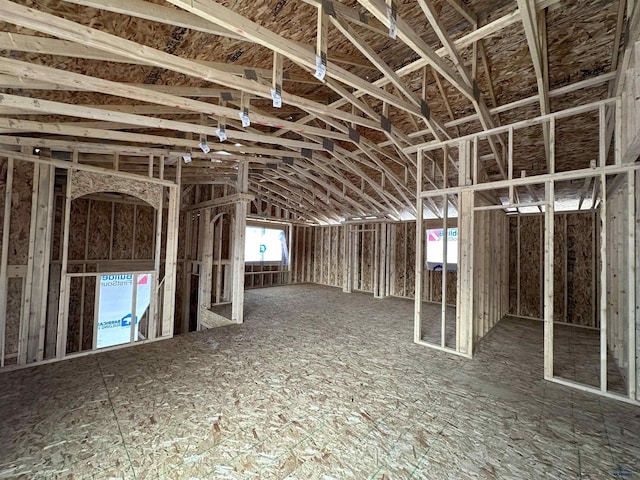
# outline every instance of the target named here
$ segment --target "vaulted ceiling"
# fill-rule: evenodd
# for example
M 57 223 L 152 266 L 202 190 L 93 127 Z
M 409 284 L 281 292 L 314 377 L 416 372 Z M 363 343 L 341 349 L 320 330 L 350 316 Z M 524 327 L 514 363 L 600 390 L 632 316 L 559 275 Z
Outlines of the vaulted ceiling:
M 363 215 L 385 214 L 393 218 L 409 218 L 415 213 L 416 157 L 410 146 L 456 137 L 617 95 L 616 74 L 632 3 L 621 0 L 436 0 L 399 1 L 263 0 L 250 1 L 174 0 L 163 1 L 125 0 L 54 0 L 0 1 L 1 32 L 0 89 L 0 149 L 44 145 L 61 152 L 78 150 L 81 162 L 99 165 L 110 164 L 117 152 L 121 169 L 146 174 L 145 155 L 161 155 L 170 166 L 188 152 L 193 160 L 183 167 L 183 183 L 224 183 L 234 179 L 238 162 L 250 162 L 250 192 L 290 209 L 299 220 L 330 222 Z M 557 125 L 557 169 L 585 168 L 598 152 L 597 111 Z M 533 129 L 513 142 L 515 169 L 540 174 L 546 170 L 544 131 Z M 480 147 L 481 166 L 488 179 L 502 179 L 501 161 L 505 154 L 504 139 L 497 136 Z M 428 159 L 425 188 L 441 187 L 445 160 L 452 165 L 447 174 L 455 181 L 456 158 L 436 154 Z M 212 150 L 206 154 L 197 146 L 203 139 Z M 241 112 L 246 111 L 251 125 L 242 126 Z M 223 129 L 228 139 L 220 141 L 219 130 Z

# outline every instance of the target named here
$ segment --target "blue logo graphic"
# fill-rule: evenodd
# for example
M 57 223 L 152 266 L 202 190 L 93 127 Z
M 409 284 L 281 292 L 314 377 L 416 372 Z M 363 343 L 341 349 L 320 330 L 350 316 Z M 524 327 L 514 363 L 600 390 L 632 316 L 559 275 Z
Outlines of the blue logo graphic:
M 130 313 L 121 318 L 121 325 L 122 327 L 131 326 L 131 324 L 132 314 Z M 137 316 L 136 319 L 136 323 L 138 323 L 137 320 Z
M 613 472 L 613 477 L 620 478 L 632 478 L 633 476 L 633 471 L 628 466 L 622 465 L 619 464 Z
M 265 244 L 260 244 L 260 253 L 265 253 L 267 248 Z

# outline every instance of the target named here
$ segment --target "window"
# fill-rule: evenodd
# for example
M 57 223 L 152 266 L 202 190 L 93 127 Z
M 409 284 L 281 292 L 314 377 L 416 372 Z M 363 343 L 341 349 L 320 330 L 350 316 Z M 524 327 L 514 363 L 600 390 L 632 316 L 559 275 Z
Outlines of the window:
M 96 329 L 95 348 L 103 348 L 127 343 L 138 340 L 140 319 L 147 315 L 151 299 L 151 286 L 152 274 L 148 273 L 139 274 L 129 273 L 105 274 L 100 276 L 97 288 L 98 304 L 98 316 Z
M 444 261 L 444 229 L 430 229 L 426 231 L 426 256 L 427 268 L 430 270 L 442 270 Z M 446 265 L 447 271 L 453 272 L 457 271 L 458 252 L 458 228 L 449 228 L 447 231 L 447 254 Z
M 286 241 L 286 235 L 284 229 L 276 229 L 252 226 L 246 226 L 245 249 L 245 263 L 281 265 L 286 265 L 288 262 L 288 251 Z

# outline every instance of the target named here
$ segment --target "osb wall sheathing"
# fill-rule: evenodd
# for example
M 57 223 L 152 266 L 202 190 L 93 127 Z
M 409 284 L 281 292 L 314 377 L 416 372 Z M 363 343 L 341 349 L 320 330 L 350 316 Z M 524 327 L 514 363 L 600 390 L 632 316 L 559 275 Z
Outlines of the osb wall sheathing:
M 129 259 L 133 258 L 133 236 L 134 216 L 136 207 L 132 204 L 118 203 L 114 203 L 114 222 L 113 247 L 112 255 L 113 259 Z
M 18 353 L 19 329 L 23 290 L 23 278 L 9 278 L 8 282 L 6 323 L 5 340 L 5 356 Z M 7 360 L 7 363 L 12 363 Z
M 517 257 L 518 239 L 518 230 L 517 221 L 510 220 L 509 223 L 509 299 L 509 312 L 512 314 L 517 311 L 517 304 L 518 300 L 517 295 L 517 277 L 518 261 Z
M 394 279 L 392 287 L 392 295 L 401 297 L 414 298 L 415 292 L 415 263 L 416 247 L 415 243 L 416 227 L 416 222 L 404 222 L 393 225 L 392 233 L 395 243 L 392 261 L 392 269 L 394 269 Z M 441 302 L 442 296 L 442 272 L 423 269 L 423 283 L 422 300 L 429 302 Z M 457 293 L 457 272 L 447 272 L 447 304 L 455 305 Z
M 34 164 L 29 162 L 16 161 L 14 163 L 12 197 L 12 203 L 9 235 L 9 245 L 10 243 L 8 262 L 9 265 L 26 265 L 28 257 L 30 223 L 31 213 L 31 199 L 33 183 Z M 2 203 L 4 208 L 4 196 L 2 196 Z
M 95 201 L 90 201 L 89 221 L 87 224 L 90 232 L 89 241 L 87 244 L 87 259 L 95 260 L 108 258 L 109 254 L 111 238 L 111 219 L 112 207 L 111 203 Z M 81 242 L 84 244 L 84 237 Z
M 542 254 L 542 238 L 541 234 L 543 226 L 543 217 L 538 215 L 520 217 L 520 291 L 519 314 L 523 316 L 535 318 L 542 318 L 543 314 L 541 302 L 541 280 L 542 266 L 541 262 Z M 516 255 L 516 252 L 510 252 L 511 255 Z M 511 221 L 516 221 L 512 216 Z
M 136 259 L 153 259 L 155 251 L 153 252 L 155 231 L 154 226 L 155 211 L 153 208 L 146 206 L 137 206 L 136 229 L 136 233 L 134 257 Z
M 92 193 L 107 192 L 116 192 L 136 197 L 146 202 L 154 208 L 158 206 L 162 197 L 163 186 L 141 180 L 134 180 L 106 174 L 81 171 L 73 172 L 72 179 L 72 200 Z
M 15 160 L 14 164 L 9 234 L 8 265 L 27 265 L 29 243 L 34 164 Z M 21 314 L 24 278 L 9 278 L 7 289 L 7 303 L 5 341 L 5 355 L 17 354 Z M 0 181 L 0 236 L 3 228 L 6 187 L 7 159 L 0 159 L 0 170 L 2 174 Z M 14 359 L 8 359 L 7 363 L 12 363 Z
M 567 318 L 571 319 L 571 323 L 595 326 L 600 325 L 593 315 L 596 305 L 596 299 L 593 294 L 598 292 L 594 284 L 594 271 L 597 270 L 597 248 L 594 252 L 593 244 L 595 232 L 594 227 L 594 215 L 582 214 L 584 215 L 566 215 L 567 229 L 567 244 L 571 247 L 567 249 L 567 292 L 572 292 L 567 297 Z M 584 283 L 586 279 L 591 279 L 591 282 Z
M 594 287 L 594 257 L 597 253 L 594 247 L 594 220 L 592 211 L 583 213 L 557 213 L 554 220 L 554 321 L 597 327 L 599 323 L 594 315 L 595 292 Z M 544 215 L 526 215 L 520 217 L 520 232 L 518 237 L 518 217 L 510 217 L 510 284 L 509 314 L 535 318 L 543 318 L 542 301 L 543 286 L 541 276 L 544 258 L 544 253 L 542 248 Z M 517 246 L 518 238 L 520 242 L 520 301 L 518 306 L 517 289 Z
M 370 231 L 373 227 L 369 225 L 363 225 L 362 231 L 358 232 L 358 238 L 357 242 L 359 246 L 356 261 L 357 263 L 356 268 L 358 275 L 357 289 L 366 292 L 373 292 L 374 282 L 373 283 L 374 264 L 374 242 L 375 235 L 373 231 Z
M 292 274 L 291 283 L 304 283 L 309 281 L 309 272 L 308 265 L 312 257 L 312 246 L 309 241 L 309 236 L 313 228 L 299 225 L 293 225 L 293 235 L 294 241 L 292 246 L 291 246 L 293 259 L 292 270 Z

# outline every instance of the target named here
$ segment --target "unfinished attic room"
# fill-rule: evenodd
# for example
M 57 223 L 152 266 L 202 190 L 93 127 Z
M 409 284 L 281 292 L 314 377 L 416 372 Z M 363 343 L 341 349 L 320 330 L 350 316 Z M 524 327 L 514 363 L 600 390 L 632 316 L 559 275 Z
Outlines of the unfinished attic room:
M 492 480 L 640 478 L 640 1 L 621 0 L 0 0 L 0 479 L 83 479 Z

